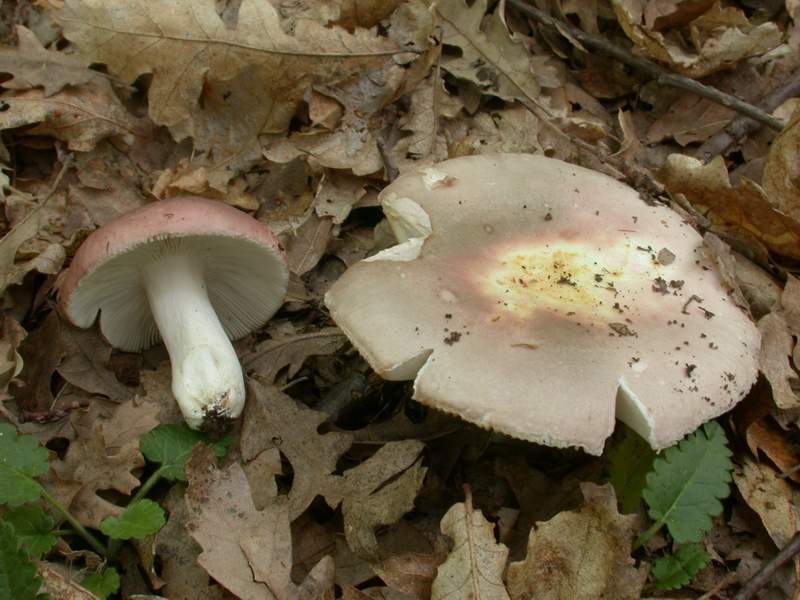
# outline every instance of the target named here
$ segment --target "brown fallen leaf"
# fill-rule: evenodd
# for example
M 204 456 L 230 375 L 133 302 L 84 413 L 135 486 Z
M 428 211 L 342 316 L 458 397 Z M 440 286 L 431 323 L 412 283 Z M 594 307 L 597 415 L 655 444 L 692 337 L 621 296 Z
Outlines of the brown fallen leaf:
M 781 472 L 785 472 L 789 478 L 800 484 L 800 473 L 797 469 L 800 465 L 800 454 L 790 442 L 786 433 L 776 426 L 770 418 L 763 418 L 754 422 L 747 428 L 746 435 L 747 444 L 754 456 L 758 459 L 760 450 L 768 457 Z
M 51 96 L 69 85 L 77 86 L 87 82 L 94 77 L 101 77 L 98 73 L 88 70 L 89 62 L 62 51 L 45 49 L 32 31 L 21 25 L 17 25 L 18 46 L 14 48 L 0 47 L 0 72 L 10 73 L 12 78 L 1 83 L 5 89 L 23 90 L 39 87 L 43 88 L 45 96 Z
M 98 596 L 90 592 L 84 588 L 78 583 L 73 574 L 69 572 L 59 564 L 42 561 L 37 563 L 37 573 L 42 579 L 42 591 L 60 600 L 99 600 Z
M 680 193 L 719 230 L 757 239 L 776 253 L 792 258 L 800 258 L 800 223 L 772 207 L 764 190 L 755 183 L 745 178 L 736 186 L 731 185 L 723 158 L 719 155 L 706 165 L 693 157 L 677 154 L 671 154 L 657 176 L 672 195 Z
M 292 235 L 286 238 L 287 261 L 290 271 L 298 275 L 302 275 L 314 268 L 325 253 L 332 234 L 333 223 L 332 219 L 318 217 L 315 213 L 312 213 L 301 227 L 296 230 Z
M 277 448 L 292 465 L 294 476 L 286 509 L 291 521 L 301 515 L 317 495 L 324 495 L 330 506 L 335 507 L 341 498 L 341 476 L 333 475 L 341 455 L 348 450 L 352 442 L 350 434 L 334 432 L 323 434 L 317 432 L 318 428 L 327 418 L 326 414 L 311 410 L 269 384 L 249 379 L 249 398 L 245 408 L 240 445 L 243 460 L 249 462 L 266 449 Z
M 212 584 L 207 573 L 196 561 L 202 549 L 192 538 L 187 529 L 188 512 L 184 498 L 185 487 L 182 483 L 172 487 L 168 493 L 163 504 L 169 515 L 167 522 L 155 536 L 155 549 L 161 561 L 161 577 L 165 584 L 161 593 L 172 600 L 223 600 L 225 593 L 221 587 Z
M 287 502 L 285 497 L 275 497 L 272 503 L 259 512 L 254 508 L 247 480 L 240 466 L 234 463 L 223 469 L 218 469 L 214 464 L 214 453 L 209 447 L 202 446 L 195 450 L 186 468 L 189 485 L 186 496 L 191 534 L 203 549 L 198 561 L 208 573 L 228 590 L 240 597 L 250 600 L 288 600 L 304 598 L 303 593 L 291 580 L 291 537 Z M 332 588 L 333 583 L 329 560 L 323 559 L 308 575 L 311 580 L 305 589 L 318 590 L 308 599 L 324 597 L 324 592 Z
M 11 391 L 20 409 L 29 412 L 34 413 L 48 410 L 52 407 L 54 400 L 52 389 L 52 376 L 63 358 L 64 350 L 60 332 L 63 325 L 56 311 L 52 311 L 43 321 L 41 325 L 32 331 L 21 345 L 19 350 L 24 366 L 17 380 L 11 384 Z
M 638 530 L 636 515 L 620 515 L 617 510 L 617 503 L 613 488 L 610 484 L 602 486 L 584 482 L 581 487 L 587 504 L 575 511 L 563 512 L 546 522 L 539 523 L 530 531 L 526 560 L 509 564 L 507 577 L 508 589 L 512 599 L 536 598 L 543 600 L 614 598 L 619 600 L 640 598 L 649 570 L 646 564 L 637 568 L 631 555 L 631 543 Z
M 759 368 L 766 378 L 770 385 L 775 403 L 780 409 L 788 409 L 800 406 L 800 399 L 792 388 L 791 382 L 799 379 L 797 372 L 793 369 L 790 360 L 794 345 L 794 341 L 783 316 L 778 311 L 766 315 L 758 321 L 758 328 L 761 334 L 762 341 L 759 356 Z
M 371 561 L 380 561 L 381 557 L 375 530 L 381 526 L 393 524 L 414 507 L 414 501 L 422 485 L 427 470 L 421 464 L 420 457 L 425 445 L 415 439 L 386 444 L 367 460 L 343 473 L 340 487 L 326 494 L 326 499 L 331 506 L 335 506 L 335 499 L 341 496 L 345 536 L 350 548 L 356 555 Z
M 778 548 L 783 548 L 800 528 L 800 494 L 785 480 L 780 478 L 772 466 L 757 462 L 746 456 L 741 465 L 736 465 L 733 472 L 733 479 L 747 504 L 756 512 L 773 541 Z
M 764 169 L 763 178 L 763 185 L 765 190 L 774 206 L 795 219 L 800 221 L 800 168 L 797 163 L 797 159 L 800 154 L 800 110 L 796 110 L 789 122 L 771 144 Z
M 751 24 L 740 9 L 733 7 L 722 7 L 719 2 L 713 2 L 704 13 L 691 20 L 688 25 L 695 52 L 690 51 L 679 37 L 651 29 L 643 23 L 644 3 L 621 0 L 611 0 L 618 20 L 626 35 L 633 41 L 650 57 L 665 63 L 678 72 L 691 78 L 700 78 L 737 63 L 742 59 L 763 54 L 781 43 L 781 32 L 775 23 L 767 22 L 756 25 Z M 671 24 L 679 24 L 680 20 L 672 18 Z M 671 21 L 662 20 L 660 25 L 664 26 Z
M 24 360 L 19 351 L 19 347 L 26 337 L 27 333 L 15 319 L 8 315 L 5 315 L 0 326 L 0 397 L 4 396 L 9 382 L 20 374 L 24 367 Z
M 327 170 L 320 184 L 315 197 L 315 212 L 320 217 L 331 217 L 332 223 L 337 225 L 342 223 L 347 217 L 352 209 L 366 194 L 363 180 L 354 176 L 333 171 Z
M 440 566 L 432 587 L 432 600 L 458 599 L 506 600 L 510 598 L 503 581 L 503 573 L 505 569 L 508 552 L 508 547 L 495 541 L 494 526 L 486 520 L 481 511 L 473 508 L 471 494 L 467 489 L 465 502 L 453 505 L 441 520 L 441 531 L 452 540 L 453 547 L 446 561 Z
M 133 5 L 123 0 L 70 0 L 59 15 L 66 37 L 76 44 L 83 55 L 93 61 L 106 64 L 110 72 L 130 83 L 142 74 L 152 72 L 153 78 L 149 91 L 149 114 L 156 123 L 194 134 L 203 127 L 208 131 L 224 112 L 252 120 L 250 135 L 285 129 L 293 113 L 295 104 L 309 85 L 341 81 L 377 67 L 399 50 L 388 40 L 360 28 L 351 34 L 338 27 L 327 28 L 310 20 L 298 21 L 291 36 L 282 30 L 276 9 L 269 3 L 244 0 L 239 9 L 235 26 L 231 27 L 217 14 L 213 1 L 179 0 L 166 12 L 148 4 Z M 202 122 L 193 124 L 204 85 L 237 79 L 239 84 L 226 106 L 225 90 L 209 99 L 224 103 Z M 231 145 L 215 135 L 203 137 L 203 150 L 209 142 Z M 247 103 L 247 112 L 240 104 L 240 95 L 259 101 Z M 251 94 L 250 83 L 262 93 Z
M 108 369 L 108 363 L 111 356 L 112 348 L 101 339 L 96 330 L 84 330 L 62 323 L 60 328 L 61 340 L 65 357 L 57 369 L 60 375 L 77 387 L 91 393 L 104 395 L 114 401 L 120 402 L 130 398 L 135 391 L 119 382 L 113 372 Z
M 256 374 L 262 380 L 272 382 L 280 370 L 285 367 L 289 367 L 287 375 L 289 379 L 294 377 L 308 358 L 315 355 L 328 355 L 336 351 L 346 343 L 347 339 L 337 327 L 327 327 L 316 332 L 292 335 L 282 338 L 266 340 L 257 344 L 254 350 L 243 357 L 242 362 L 247 370 Z
M 0 130 L 32 125 L 25 133 L 36 136 L 50 136 L 67 143 L 71 150 L 86 152 L 94 148 L 99 141 L 107 137 L 128 135 L 141 136 L 146 131 L 137 119 L 131 115 L 118 99 L 107 80 L 102 78 L 95 78 L 77 88 L 68 88 L 49 96 L 39 89 L 6 92 L 1 99 L 8 105 L 8 109 L 0 113 Z

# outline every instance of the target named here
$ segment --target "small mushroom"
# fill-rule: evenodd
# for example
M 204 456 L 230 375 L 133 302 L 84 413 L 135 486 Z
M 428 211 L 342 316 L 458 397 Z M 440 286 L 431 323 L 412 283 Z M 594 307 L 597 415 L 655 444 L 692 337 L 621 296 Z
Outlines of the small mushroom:
M 194 428 L 214 429 L 241 413 L 246 399 L 242 370 L 230 339 L 238 339 L 265 323 L 282 305 L 288 285 L 288 271 L 283 250 L 269 229 L 245 213 L 219 202 L 195 197 L 182 197 L 147 205 L 117 219 L 92 233 L 76 253 L 59 293 L 61 311 L 76 327 L 89 328 L 100 313 L 100 331 L 112 346 L 128 351 L 140 351 L 163 339 L 172 363 L 172 390 L 187 423 Z
M 414 379 L 414 398 L 472 422 L 523 439 L 559 447 L 576 446 L 599 455 L 618 418 L 639 432 L 656 449 L 667 447 L 707 420 L 727 411 L 747 393 L 756 378 L 760 334 L 748 315 L 732 301 L 698 233 L 670 208 L 645 204 L 634 190 L 606 176 L 553 159 L 527 155 L 502 154 L 456 158 L 399 178 L 381 192 L 382 205 L 399 243 L 349 268 L 324 297 L 333 318 L 378 374 L 393 380 Z M 671 260 L 658 259 L 659 248 L 669 248 Z

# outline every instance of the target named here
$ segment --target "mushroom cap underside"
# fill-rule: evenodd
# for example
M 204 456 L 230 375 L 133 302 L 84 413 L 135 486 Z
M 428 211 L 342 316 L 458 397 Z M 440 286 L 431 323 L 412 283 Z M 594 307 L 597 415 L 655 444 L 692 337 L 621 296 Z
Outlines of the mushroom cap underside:
M 154 203 L 122 216 L 92 233 L 76 253 L 59 294 L 62 312 L 76 327 L 91 327 L 100 312 L 100 330 L 111 345 L 128 351 L 138 351 L 158 342 L 160 338 L 142 282 L 142 267 L 167 256 L 182 253 L 194 255 L 202 262 L 207 293 L 225 331 L 232 340 L 242 337 L 268 320 L 282 304 L 288 283 L 288 270 L 282 249 L 270 230 L 248 215 L 220 202 L 194 197 L 182 197 Z
M 670 208 L 645 204 L 632 189 L 600 174 L 553 159 L 526 155 L 487 155 L 454 159 L 436 165 L 437 178 L 428 170 L 400 177 L 382 192 L 382 201 L 397 206 L 400 198 L 419 206 L 430 218 L 430 234 L 404 243 L 417 250 L 401 252 L 395 247 L 352 266 L 325 295 L 333 318 L 377 372 L 390 379 L 415 379 L 415 398 L 475 423 L 524 439 L 556 446 L 577 446 L 599 455 L 617 417 L 628 423 L 658 449 L 669 446 L 702 423 L 728 410 L 746 394 L 756 377 L 759 334 L 754 324 L 729 295 L 699 234 Z

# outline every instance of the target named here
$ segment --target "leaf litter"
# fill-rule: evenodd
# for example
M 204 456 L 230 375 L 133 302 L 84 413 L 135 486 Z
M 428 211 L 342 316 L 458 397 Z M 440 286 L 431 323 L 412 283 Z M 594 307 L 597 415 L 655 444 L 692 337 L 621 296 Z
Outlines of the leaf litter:
M 800 308 L 796 261 L 800 256 L 797 171 L 800 130 L 796 87 L 800 65 L 800 16 L 795 1 L 754 8 L 751 3 L 631 1 L 549 3 L 557 29 L 517 9 L 523 0 L 287 3 L 263 1 L 146 3 L 91 0 L 21 2 L 14 11 L 2 11 L 0 61 L 0 288 L 3 314 L 0 361 L 0 588 L 23 600 L 45 593 L 107 599 L 145 592 L 171 598 L 519 598 L 646 597 L 674 587 L 687 594 L 733 594 L 798 533 Z M 375 377 L 327 314 L 321 299 L 329 286 L 352 263 L 394 243 L 377 207 L 376 195 L 393 177 L 446 158 L 497 151 L 545 154 L 600 170 L 636 186 L 647 199 L 668 203 L 710 235 L 732 287 L 740 286 L 762 333 L 761 381 L 735 412 L 656 458 L 631 431 L 619 430 L 600 459 L 493 436 L 411 400 L 411 386 Z M 110 348 L 96 330 L 72 330 L 52 307 L 63 269 L 87 233 L 139 205 L 185 193 L 201 194 L 245 210 L 273 229 L 287 249 L 293 274 L 287 304 L 268 325 L 235 344 L 250 381 L 246 413 L 225 439 L 215 441 L 185 428 L 172 399 L 167 355 L 158 347 L 135 356 Z M 756 105 L 773 93 L 787 98 L 772 113 L 785 124 L 781 132 L 756 127 L 723 142 L 741 107 L 659 83 L 584 45 L 570 28 L 575 26 L 604 43 Z M 798 580 L 797 561 L 776 570 L 767 592 L 788 595 Z M 725 148 L 704 162 L 697 159 L 706 147 Z

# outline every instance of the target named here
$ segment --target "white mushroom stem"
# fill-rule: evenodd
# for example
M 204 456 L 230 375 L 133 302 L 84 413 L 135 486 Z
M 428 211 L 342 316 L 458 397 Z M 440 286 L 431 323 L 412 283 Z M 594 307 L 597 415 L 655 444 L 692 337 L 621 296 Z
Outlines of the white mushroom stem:
M 172 389 L 187 423 L 193 428 L 200 428 L 205 418 L 216 416 L 236 417 L 242 412 L 245 399 L 245 389 L 241 367 L 236 353 L 209 300 L 201 261 L 187 254 L 176 253 L 159 258 L 145 268 L 143 281 L 154 319 L 170 356 L 172 367 Z

